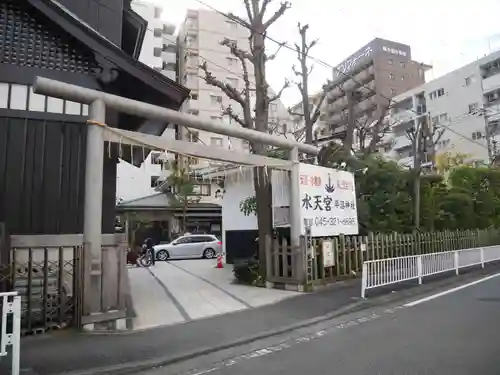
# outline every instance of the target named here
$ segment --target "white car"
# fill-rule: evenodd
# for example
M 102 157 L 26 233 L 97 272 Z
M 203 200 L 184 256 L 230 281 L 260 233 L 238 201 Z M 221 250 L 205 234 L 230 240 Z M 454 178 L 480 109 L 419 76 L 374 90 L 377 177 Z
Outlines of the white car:
M 156 261 L 166 261 L 170 259 L 203 258 L 210 259 L 215 258 L 217 254 L 222 253 L 222 243 L 216 236 L 208 234 L 191 234 L 187 235 L 184 235 L 167 244 L 160 244 L 153 247 Z

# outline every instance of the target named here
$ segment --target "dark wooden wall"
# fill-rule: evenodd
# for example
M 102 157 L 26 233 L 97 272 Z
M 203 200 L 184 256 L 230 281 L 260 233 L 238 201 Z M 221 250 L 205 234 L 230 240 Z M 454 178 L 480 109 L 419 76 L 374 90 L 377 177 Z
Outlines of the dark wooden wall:
M 83 214 L 86 146 L 86 125 L 81 122 L 68 122 L 68 120 L 40 119 L 44 114 L 38 113 L 34 116 L 24 111 L 8 114 L 15 111 L 0 110 L 0 222 L 5 221 L 10 234 L 38 234 L 83 233 Z M 116 177 L 116 164 L 115 151 L 111 156 L 106 152 L 104 164 L 103 211 L 103 233 L 114 233 Z

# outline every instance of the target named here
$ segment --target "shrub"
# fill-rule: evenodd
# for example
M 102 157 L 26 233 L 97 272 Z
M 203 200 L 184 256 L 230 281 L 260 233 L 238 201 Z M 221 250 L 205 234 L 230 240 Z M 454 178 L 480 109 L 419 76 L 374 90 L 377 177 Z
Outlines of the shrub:
M 259 275 L 259 261 L 254 258 L 250 258 L 246 259 L 239 259 L 235 261 L 233 268 L 233 273 L 237 281 L 240 283 L 248 285 L 263 285 L 263 279 L 261 275 Z

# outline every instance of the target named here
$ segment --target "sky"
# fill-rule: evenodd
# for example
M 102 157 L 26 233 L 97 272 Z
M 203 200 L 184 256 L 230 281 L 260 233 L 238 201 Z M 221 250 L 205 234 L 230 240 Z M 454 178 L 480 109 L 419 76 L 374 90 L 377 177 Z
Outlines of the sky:
M 411 45 L 413 60 L 430 64 L 434 67 L 428 74 L 427 80 L 438 77 L 500 48 L 500 25 L 497 18 L 500 13 L 500 0 L 482 0 L 455 2 L 448 0 L 420 0 L 416 1 L 388 0 L 359 0 L 355 2 L 324 0 L 291 0 L 292 6 L 278 22 L 268 30 L 268 35 L 277 40 L 286 42 L 291 46 L 300 39 L 297 30 L 297 22 L 310 25 L 308 36 L 312 39 L 319 39 L 319 43 L 311 50 L 310 55 L 331 65 L 335 66 L 368 42 L 377 37 Z M 269 83 L 275 91 L 279 90 L 286 78 L 293 79 L 292 66 L 297 63 L 295 53 L 282 48 L 276 60 L 267 65 L 267 74 Z M 164 10 L 163 18 L 167 21 L 179 23 L 183 20 L 187 9 L 205 8 L 195 0 L 150 0 L 163 6 Z M 332 68 L 310 61 L 314 66 L 309 82 L 311 94 L 320 90 L 323 83 L 332 76 Z M 207 4 L 223 12 L 231 12 L 244 17 L 246 13 L 242 0 L 201 0 Z M 300 95 L 297 87 L 291 86 L 282 96 L 283 103 L 288 107 L 299 101 Z M 279 6 L 280 0 L 273 0 L 267 9 L 270 16 Z M 269 40 L 266 47 L 271 53 L 277 46 Z

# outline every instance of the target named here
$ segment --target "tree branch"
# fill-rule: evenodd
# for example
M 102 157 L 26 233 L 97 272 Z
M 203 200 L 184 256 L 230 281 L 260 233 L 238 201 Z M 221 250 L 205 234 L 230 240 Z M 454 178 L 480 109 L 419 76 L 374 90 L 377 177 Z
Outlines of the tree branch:
M 314 125 L 318 120 L 321 115 L 321 109 L 327 94 L 327 92 L 325 86 L 323 87 L 323 91 L 319 99 L 315 109 L 311 117 L 311 123 Z
M 389 125 L 384 126 L 384 121 L 388 111 L 388 107 L 381 108 L 379 116 L 375 124 L 373 124 L 370 130 L 370 142 L 367 149 L 368 153 L 374 153 L 380 142 L 385 135 L 390 130 L 391 126 Z
M 244 0 L 245 7 L 247 12 L 247 16 L 250 24 L 252 24 L 254 19 L 254 14 L 253 16 L 250 4 L 250 0 Z
M 285 12 L 285 11 L 291 7 L 291 3 L 289 1 L 285 1 L 280 4 L 280 8 L 273 14 L 269 20 L 264 23 L 263 22 L 263 27 L 264 31 L 266 30 L 280 18 Z M 265 11 L 267 6 L 270 2 L 272 0 L 264 0 L 261 13 L 260 15 L 262 20 L 263 19 L 264 11 Z
M 251 25 L 252 19 L 250 18 L 251 14 L 251 13 L 246 14 L 249 16 L 249 21 L 247 21 L 236 15 L 232 13 L 229 13 L 225 15 L 233 21 L 245 27 L 250 29 L 252 27 Z M 245 0 L 245 5 L 247 2 L 247 0 Z
M 274 60 L 277 56 L 282 47 L 287 45 L 287 43 L 285 42 L 283 42 L 279 44 L 278 49 L 275 51 L 276 52 L 268 57 L 266 57 L 266 61 L 270 61 Z
M 244 107 L 245 103 L 245 100 L 241 94 L 234 88 L 230 85 L 223 82 L 217 79 L 208 69 L 206 60 L 199 66 L 204 72 L 206 76 L 202 77 L 206 83 L 212 86 L 217 87 L 223 91 L 229 98 L 237 102 Z
M 227 116 L 232 120 L 233 120 L 245 128 L 248 128 L 248 126 L 243 119 L 242 119 L 236 114 L 234 112 L 231 105 L 227 105 L 229 106 L 225 108 L 222 108 L 222 116 Z
M 293 116 L 298 116 L 302 117 L 305 115 L 302 113 L 300 113 L 292 111 L 292 109 L 290 108 L 288 108 L 288 113 Z
M 285 80 L 285 82 L 281 89 L 279 90 L 277 94 L 269 99 L 269 103 L 271 103 L 281 98 L 282 95 L 285 89 L 286 89 L 290 86 L 290 82 L 287 80 Z

